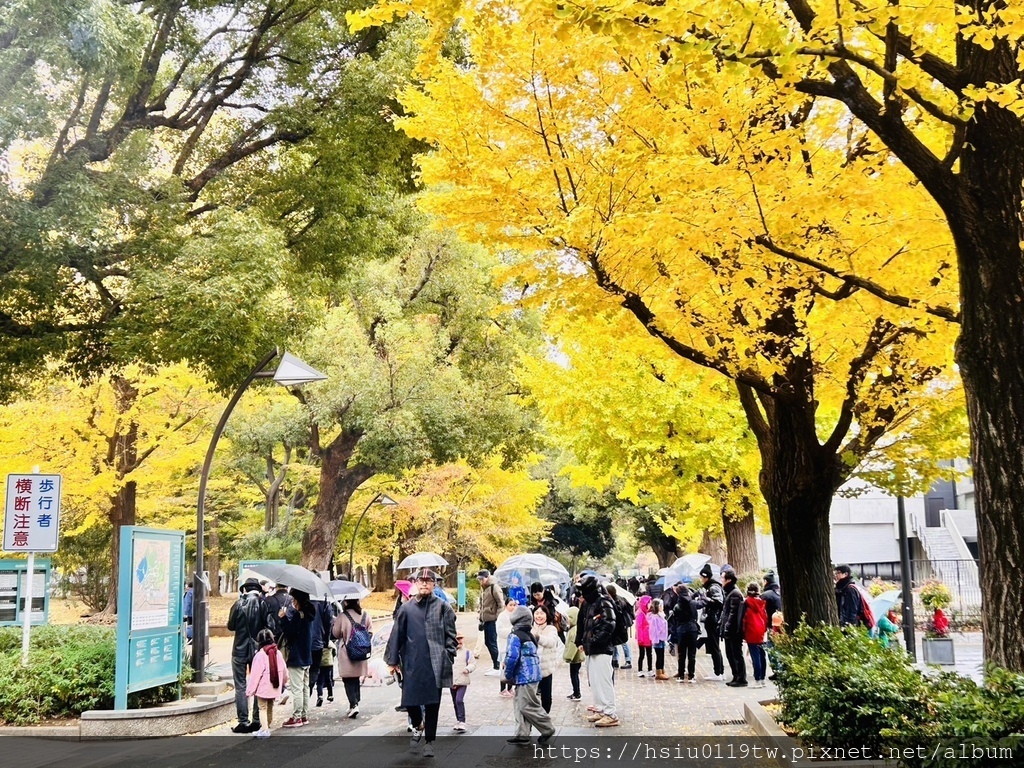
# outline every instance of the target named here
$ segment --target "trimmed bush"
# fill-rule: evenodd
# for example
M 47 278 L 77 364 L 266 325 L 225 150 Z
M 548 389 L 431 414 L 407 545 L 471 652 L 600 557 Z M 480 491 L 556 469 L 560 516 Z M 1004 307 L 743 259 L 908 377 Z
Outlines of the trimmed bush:
M 893 756 L 899 750 L 900 764 L 912 768 L 936 768 L 1019 764 L 1012 755 L 1020 755 L 1024 745 L 1024 676 L 989 667 L 984 687 L 951 672 L 927 677 L 914 667 L 902 649 L 886 649 L 860 629 L 802 625 L 791 635 L 777 638 L 775 651 L 781 722 L 805 741 L 816 746 L 843 747 L 867 747 L 881 755 Z M 928 745 L 928 756 L 919 755 L 917 748 Z
M 0 633 L 0 687 L 0 722 L 16 725 L 31 724 L 53 719 L 76 717 L 85 710 L 113 707 L 116 644 L 115 633 L 111 628 L 83 626 L 45 626 L 33 629 L 28 667 L 21 666 L 21 636 L 19 628 L 4 628 Z

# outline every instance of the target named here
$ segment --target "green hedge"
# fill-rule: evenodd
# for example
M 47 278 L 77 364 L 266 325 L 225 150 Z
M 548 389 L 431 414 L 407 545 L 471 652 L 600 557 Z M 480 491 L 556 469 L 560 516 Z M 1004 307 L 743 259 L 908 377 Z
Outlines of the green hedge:
M 868 747 L 877 754 L 890 755 L 901 749 L 902 766 L 919 767 L 1020 765 L 1024 747 L 1024 676 L 989 667 L 984 687 L 954 673 L 923 675 L 901 649 L 886 649 L 861 630 L 803 625 L 791 635 L 777 638 L 773 655 L 781 706 L 780 721 L 810 745 L 834 747 Z M 1013 756 L 1007 761 L 992 756 L 1004 754 L 990 750 L 1010 749 Z M 928 756 L 920 756 L 917 747 L 928 746 Z M 967 745 L 966 760 L 961 745 Z
M 16 725 L 31 724 L 53 719 L 76 717 L 85 710 L 113 707 L 116 643 L 114 630 L 107 627 L 73 626 L 44 626 L 32 629 L 29 666 L 21 666 L 21 628 L 0 628 L 0 705 L 0 722 Z

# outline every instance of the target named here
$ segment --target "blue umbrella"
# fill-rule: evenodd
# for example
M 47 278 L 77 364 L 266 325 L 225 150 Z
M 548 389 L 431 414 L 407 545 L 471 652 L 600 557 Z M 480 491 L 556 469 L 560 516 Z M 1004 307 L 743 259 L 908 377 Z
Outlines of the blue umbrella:
M 664 587 L 665 585 L 665 577 L 661 575 L 654 583 L 655 586 L 660 586 Z

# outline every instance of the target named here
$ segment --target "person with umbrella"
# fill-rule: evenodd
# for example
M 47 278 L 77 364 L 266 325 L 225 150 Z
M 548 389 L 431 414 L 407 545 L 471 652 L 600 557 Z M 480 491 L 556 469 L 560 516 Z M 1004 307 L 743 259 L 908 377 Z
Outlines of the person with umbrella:
M 288 668 L 289 688 L 293 704 L 293 715 L 283 723 L 283 727 L 296 728 L 308 725 L 309 687 L 309 672 L 312 661 L 312 625 L 317 616 L 316 609 L 306 592 L 293 588 L 291 591 L 292 607 L 280 609 L 278 616 L 280 620 L 283 634 L 287 642 L 288 652 L 287 664 Z
M 455 612 L 449 604 L 434 595 L 434 587 L 438 577 L 434 571 L 424 568 L 415 575 L 416 597 L 399 607 L 385 654 L 385 660 L 393 673 L 400 671 L 403 679 L 401 705 L 407 709 L 414 730 L 410 745 L 415 747 L 424 739 L 423 756 L 434 757 L 433 744 L 435 739 L 442 689 L 451 687 L 453 683 L 453 663 L 458 648 Z
M 254 701 L 250 719 L 249 698 L 246 694 L 247 672 L 258 649 L 257 638 L 260 631 L 273 625 L 267 607 L 262 598 L 262 589 L 256 578 L 249 578 L 242 584 L 240 597 L 231 608 L 226 627 L 234 633 L 231 664 L 238 724 L 231 729 L 235 733 L 252 733 L 260 730 L 261 726 L 258 708 Z

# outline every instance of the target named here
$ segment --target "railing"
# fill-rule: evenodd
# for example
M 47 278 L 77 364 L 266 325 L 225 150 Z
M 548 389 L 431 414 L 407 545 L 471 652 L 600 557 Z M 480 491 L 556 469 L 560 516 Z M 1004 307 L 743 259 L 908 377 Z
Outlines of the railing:
M 942 581 L 949 588 L 953 598 L 951 609 L 959 618 L 974 618 L 980 616 L 981 604 L 981 591 L 978 579 L 977 562 L 973 559 L 956 559 L 934 560 L 911 560 L 911 584 L 916 587 L 931 579 Z M 850 563 L 855 576 L 864 584 L 868 585 L 872 579 L 877 577 L 883 580 L 903 584 L 900 562 L 891 562 Z M 919 616 L 923 616 L 923 607 L 915 600 L 915 613 Z

